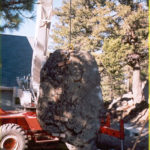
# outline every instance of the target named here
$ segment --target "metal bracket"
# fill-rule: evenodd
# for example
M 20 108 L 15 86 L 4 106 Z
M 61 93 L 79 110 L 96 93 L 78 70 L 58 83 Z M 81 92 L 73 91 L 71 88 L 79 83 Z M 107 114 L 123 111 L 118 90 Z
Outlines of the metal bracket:
M 121 140 L 121 150 L 122 150 L 125 148 L 123 147 L 124 135 L 125 137 L 124 132 L 124 122 L 122 118 L 120 121 L 120 130 L 117 130 L 110 127 L 110 114 L 107 114 L 106 121 L 103 117 L 103 119 L 101 119 L 101 123 L 100 130 L 99 129 L 100 133 L 109 135 L 110 136 L 116 137 L 117 138 Z

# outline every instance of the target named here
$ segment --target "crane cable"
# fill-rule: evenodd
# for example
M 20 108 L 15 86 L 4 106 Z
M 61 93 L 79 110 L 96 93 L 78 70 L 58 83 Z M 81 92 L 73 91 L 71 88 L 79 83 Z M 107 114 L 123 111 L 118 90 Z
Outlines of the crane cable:
M 72 0 L 70 0 L 70 9 L 69 20 L 70 18 L 69 27 L 70 28 L 69 35 L 69 49 L 73 50 L 72 39 L 72 23 L 71 25 L 72 21 Z

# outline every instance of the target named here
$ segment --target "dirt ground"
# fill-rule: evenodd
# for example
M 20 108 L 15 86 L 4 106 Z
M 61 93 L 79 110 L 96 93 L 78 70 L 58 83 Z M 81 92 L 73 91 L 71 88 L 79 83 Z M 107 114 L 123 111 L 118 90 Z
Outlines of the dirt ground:
M 51 143 L 30 143 L 28 149 L 26 150 L 68 150 L 64 143 L 60 142 L 53 142 Z

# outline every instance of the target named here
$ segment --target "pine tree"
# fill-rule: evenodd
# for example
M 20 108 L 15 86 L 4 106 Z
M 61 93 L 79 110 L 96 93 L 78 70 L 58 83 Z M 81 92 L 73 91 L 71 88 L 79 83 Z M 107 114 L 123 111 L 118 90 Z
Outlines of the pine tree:
M 115 25 L 111 23 L 111 24 L 108 25 L 113 28 L 112 29 L 115 34 L 112 34 L 104 40 L 103 49 L 104 52 L 102 57 L 104 63 L 106 60 L 105 64 L 110 63 L 107 68 L 112 67 L 110 68 L 114 71 L 121 71 L 124 67 L 122 66 L 128 65 L 132 68 L 133 72 L 132 79 L 132 87 L 133 97 L 136 103 L 140 103 L 142 101 L 143 97 L 142 85 L 141 78 L 141 70 L 144 70 L 144 68 L 149 68 L 147 67 L 148 55 L 148 14 L 147 10 L 144 9 L 141 4 L 137 3 L 136 3 L 131 6 L 121 5 L 114 6 L 114 10 L 116 11 L 117 15 L 116 14 L 114 18 L 112 18 L 111 22 L 115 22 L 117 26 L 115 29 Z M 119 66 L 117 69 L 113 66 L 117 66 L 114 62 L 115 62 L 120 65 L 120 69 Z M 108 60 L 107 59 L 107 51 L 109 55 L 110 56 Z M 111 73 L 116 77 L 115 73 Z M 114 56 L 111 54 L 113 52 Z M 124 78 L 125 76 L 125 71 L 124 73 Z
M 4 31 L 6 29 L 16 29 L 18 28 L 20 24 L 23 20 L 24 17 L 23 12 L 31 12 L 33 10 L 34 2 L 36 0 L 1 0 L 0 3 L 0 21 L 1 19 L 0 31 Z M 30 17 L 32 16 L 29 17 L 31 18 L 34 16 Z
M 147 45 L 148 35 L 148 10 L 143 7 L 140 3 L 134 3 L 130 0 L 130 3 L 125 3 L 123 4 L 118 2 L 106 1 L 93 0 L 89 2 L 84 0 L 74 0 L 72 3 L 72 9 L 71 13 L 72 19 L 72 43 L 75 49 L 82 50 L 86 50 L 94 52 L 98 51 L 97 55 L 98 64 L 103 71 L 102 79 L 102 83 L 103 93 L 105 93 L 108 89 L 110 94 L 111 99 L 121 94 L 125 91 L 124 85 L 127 79 L 126 74 L 125 68 L 128 64 L 133 70 L 133 74 L 132 78 L 133 80 L 132 87 L 135 102 L 140 102 L 142 98 L 142 92 L 140 76 L 142 70 L 147 67 L 148 43 Z M 57 48 L 62 48 L 66 49 L 68 45 L 69 41 L 69 18 L 70 14 L 69 5 L 69 1 L 65 1 L 63 6 L 55 12 L 59 19 L 59 23 L 55 27 L 52 37 L 55 43 L 57 43 Z M 137 71 L 137 66 L 138 68 L 138 74 Z M 137 94 L 136 89 L 138 92 Z
M 148 12 L 141 7 L 143 6 L 138 4 L 133 11 L 130 11 L 128 17 L 124 17 L 124 25 L 122 29 L 124 35 L 122 36 L 123 42 L 126 46 L 128 44 L 130 48 L 130 52 L 127 54 L 126 59 L 128 65 L 132 67 L 133 71 L 133 73 L 132 80 L 133 78 L 132 85 L 132 89 L 134 101 L 135 100 L 138 104 L 143 98 L 142 92 L 143 94 L 142 88 L 141 75 L 142 63 L 147 60 L 148 52 Z

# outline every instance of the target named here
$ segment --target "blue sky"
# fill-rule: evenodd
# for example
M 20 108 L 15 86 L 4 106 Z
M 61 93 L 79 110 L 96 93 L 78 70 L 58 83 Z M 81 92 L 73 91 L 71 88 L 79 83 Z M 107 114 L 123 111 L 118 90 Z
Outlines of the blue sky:
M 36 20 L 26 19 L 25 18 L 22 24 L 21 24 L 18 30 L 12 30 L 14 31 L 7 30 L 4 32 L 2 33 L 6 34 L 17 35 L 25 36 L 34 37 L 35 29 L 35 24 Z M 56 8 L 60 7 L 62 4 L 62 0 L 53 0 L 53 7 Z M 54 23 L 55 23 L 56 19 L 54 16 L 52 19 L 52 27 Z M 27 16 L 30 16 L 30 14 L 27 14 Z M 35 12 L 36 14 L 36 9 Z

